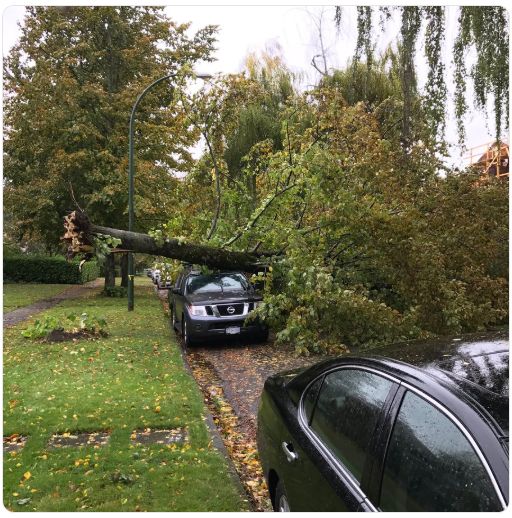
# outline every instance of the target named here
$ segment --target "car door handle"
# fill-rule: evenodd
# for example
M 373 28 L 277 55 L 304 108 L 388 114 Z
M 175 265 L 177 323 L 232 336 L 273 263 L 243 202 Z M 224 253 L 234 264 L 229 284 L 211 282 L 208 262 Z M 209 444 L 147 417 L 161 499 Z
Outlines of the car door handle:
M 285 454 L 288 461 L 292 462 L 298 459 L 298 455 L 293 450 L 293 445 L 290 443 L 282 442 L 282 448 Z

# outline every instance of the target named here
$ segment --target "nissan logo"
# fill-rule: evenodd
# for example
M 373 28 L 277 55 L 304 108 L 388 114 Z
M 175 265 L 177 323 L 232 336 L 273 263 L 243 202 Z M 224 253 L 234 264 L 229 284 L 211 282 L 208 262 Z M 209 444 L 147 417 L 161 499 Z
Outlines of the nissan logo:
M 235 312 L 235 308 L 232 306 L 230 306 L 227 308 L 227 312 L 231 315 Z

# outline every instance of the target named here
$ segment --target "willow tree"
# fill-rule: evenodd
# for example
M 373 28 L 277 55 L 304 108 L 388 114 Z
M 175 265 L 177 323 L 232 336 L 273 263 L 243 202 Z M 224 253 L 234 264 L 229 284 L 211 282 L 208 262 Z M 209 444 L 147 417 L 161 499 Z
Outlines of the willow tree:
M 189 214 L 195 210 L 202 214 L 201 222 L 190 228 L 190 219 L 184 217 L 169 223 L 175 231 L 200 240 L 205 234 L 207 242 L 221 244 L 225 239 L 225 231 L 235 233 L 256 208 L 260 200 L 257 183 L 260 172 L 250 157 L 254 158 L 253 148 L 260 146 L 274 150 L 282 150 L 286 140 L 283 115 L 288 102 L 294 97 L 293 76 L 279 56 L 264 53 L 260 56 L 250 54 L 246 61 L 246 68 L 242 73 L 220 76 L 208 81 L 204 88 L 192 95 L 182 96 L 181 101 L 188 116 L 187 120 L 200 130 L 204 144 L 203 154 L 178 188 L 181 193 L 178 197 L 174 212 Z
M 236 116 L 236 129 L 228 136 L 224 155 L 230 175 L 235 178 L 239 177 L 243 169 L 243 160 L 253 146 L 257 143 L 268 139 L 271 143 L 273 148 L 277 150 L 283 147 L 281 132 L 283 110 L 287 101 L 295 94 L 292 82 L 293 76 L 279 56 L 273 56 L 267 53 L 263 53 L 260 59 L 256 54 L 250 54 L 246 60 L 246 72 L 249 80 L 256 84 L 256 89 L 257 94 L 240 107 Z M 254 171 L 249 177 L 244 179 L 248 185 L 251 198 L 251 208 L 253 211 L 257 202 L 256 195 L 256 175 Z
M 375 44 L 374 20 L 379 13 L 383 28 L 392 15 L 392 10 L 400 13 L 400 38 L 398 47 L 400 54 L 400 76 L 403 99 L 402 139 L 406 149 L 411 145 L 411 122 L 413 114 L 413 100 L 417 93 L 416 73 L 419 61 L 418 46 L 420 35 L 424 35 L 423 44 L 428 72 L 423 100 L 426 119 L 429 124 L 432 141 L 442 150 L 445 129 L 447 90 L 446 79 L 446 66 L 442 53 L 446 32 L 446 9 L 441 6 L 404 6 L 395 8 L 383 7 L 377 8 L 357 7 L 357 23 L 358 33 L 355 52 L 356 59 L 366 56 L 367 67 L 372 67 Z M 465 138 L 464 117 L 467 111 L 467 83 L 470 78 L 475 94 L 475 104 L 478 109 L 485 110 L 489 101 L 493 101 L 496 140 L 500 139 L 504 130 L 508 129 L 509 95 L 509 24 L 505 8 L 500 6 L 460 6 L 457 22 L 457 34 L 453 44 L 453 57 L 455 88 L 455 115 L 459 132 L 459 142 L 462 146 Z M 469 74 L 467 56 L 470 50 L 475 50 L 477 60 L 472 64 Z M 339 28 L 342 22 L 342 7 L 336 7 L 335 22 Z
M 372 58 L 372 66 L 369 67 L 355 58 L 346 68 L 334 71 L 321 79 L 321 85 L 334 87 L 340 92 L 345 102 L 350 106 L 354 106 L 358 103 L 363 103 L 367 111 L 374 113 L 381 126 L 382 136 L 392 142 L 395 146 L 400 147 L 403 133 L 403 95 L 400 77 L 399 54 L 389 47 L 382 56 Z M 411 100 L 410 108 L 412 114 L 408 130 L 411 140 L 425 142 L 429 140 L 429 125 L 423 104 L 420 97 L 417 93 Z

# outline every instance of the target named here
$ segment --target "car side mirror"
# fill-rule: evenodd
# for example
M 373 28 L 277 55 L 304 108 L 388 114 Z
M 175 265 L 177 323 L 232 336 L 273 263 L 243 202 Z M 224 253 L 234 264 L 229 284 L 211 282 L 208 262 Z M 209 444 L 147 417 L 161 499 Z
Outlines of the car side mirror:
M 181 292 L 179 288 L 177 288 L 173 287 L 172 290 L 173 293 L 176 294 L 181 294 Z

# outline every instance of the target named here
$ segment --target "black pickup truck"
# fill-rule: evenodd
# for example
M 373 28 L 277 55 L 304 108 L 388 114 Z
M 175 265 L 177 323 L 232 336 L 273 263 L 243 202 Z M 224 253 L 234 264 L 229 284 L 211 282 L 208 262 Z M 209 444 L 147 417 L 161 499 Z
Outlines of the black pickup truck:
M 268 327 L 262 323 L 256 320 L 245 323 L 248 314 L 256 308 L 262 302 L 262 297 L 258 295 L 243 273 L 234 271 L 206 274 L 193 270 L 186 270 L 178 276 L 173 288 L 168 293 L 169 304 L 173 328 L 182 334 L 184 341 L 187 346 L 193 345 L 199 339 L 206 339 L 212 337 L 226 335 L 249 335 L 260 341 L 265 341 L 268 337 Z

